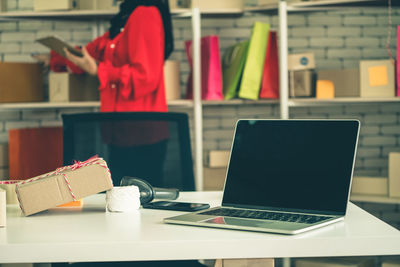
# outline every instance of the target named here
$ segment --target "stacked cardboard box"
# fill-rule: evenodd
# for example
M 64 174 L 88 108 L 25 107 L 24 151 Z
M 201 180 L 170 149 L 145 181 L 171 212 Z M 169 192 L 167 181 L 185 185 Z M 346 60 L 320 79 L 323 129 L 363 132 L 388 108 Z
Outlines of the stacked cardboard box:
M 209 191 L 218 190 L 223 190 L 225 182 L 227 168 L 230 155 L 230 151 L 210 151 L 208 158 L 208 166 L 204 168 L 204 189 Z
M 0 62 L 0 103 L 15 102 L 34 102 L 43 101 L 43 88 L 42 67 L 40 64 L 32 63 L 20 63 Z
M 34 0 L 33 7 L 34 7 L 34 11 L 55 11 L 70 10 L 76 8 L 76 1 L 74 0 L 59 0 L 55 1 L 51 0 Z
M 179 61 L 177 61 L 167 60 L 164 65 L 164 78 L 166 95 L 166 99 L 169 100 L 174 100 L 179 99 L 181 98 L 180 81 L 180 66 Z
M 49 102 L 60 102 L 83 101 L 99 101 L 99 82 L 97 77 L 86 74 L 79 75 L 65 72 L 59 73 L 51 72 L 49 75 Z
M 314 74 L 315 64 L 314 53 L 304 53 L 300 54 L 293 54 L 289 55 L 288 59 L 289 81 L 289 97 L 311 97 L 315 95 L 314 89 L 315 87 L 315 79 Z

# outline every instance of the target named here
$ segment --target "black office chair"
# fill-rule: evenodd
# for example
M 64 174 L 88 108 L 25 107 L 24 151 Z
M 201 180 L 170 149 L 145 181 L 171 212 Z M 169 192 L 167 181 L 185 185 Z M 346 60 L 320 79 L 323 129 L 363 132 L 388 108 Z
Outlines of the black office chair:
M 176 188 L 182 191 L 191 191 L 195 190 L 189 126 L 187 113 L 133 112 L 126 112 L 104 113 L 63 114 L 63 157 L 64 165 L 70 165 L 75 160 L 83 161 L 96 154 L 105 159 L 110 169 L 114 185 L 118 187 L 123 176 L 129 176 L 144 179 L 152 185 L 157 187 Z
M 64 165 L 70 165 L 76 160 L 83 161 L 95 155 L 104 158 L 110 169 L 114 185 L 119 187 L 122 176 L 130 176 L 144 179 L 152 185 L 157 187 L 176 188 L 182 191 L 194 191 L 195 189 L 189 127 L 187 114 L 181 113 L 135 112 L 119 112 L 115 113 L 62 114 L 63 126 L 63 157 Z M 76 263 L 70 266 L 78 267 L 83 266 L 106 267 L 117 266 L 121 267 L 142 266 L 183 266 L 205 266 L 196 261 L 166 261 L 156 262 L 129 262 L 107 263 Z M 66 267 L 66 264 L 60 263 L 52 266 Z

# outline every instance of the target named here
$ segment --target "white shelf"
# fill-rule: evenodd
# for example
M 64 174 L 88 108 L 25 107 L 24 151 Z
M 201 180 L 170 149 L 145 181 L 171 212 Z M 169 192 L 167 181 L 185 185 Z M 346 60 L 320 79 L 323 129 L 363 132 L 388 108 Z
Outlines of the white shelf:
M 352 104 L 375 103 L 400 103 L 400 98 L 382 98 L 378 99 L 354 98 L 343 98 L 329 99 L 327 100 L 310 98 L 308 99 L 293 99 L 289 100 L 289 107 L 325 106 L 332 105 Z M 0 104 L 0 110 L 34 109 L 40 109 L 75 108 L 96 108 L 100 107 L 100 103 L 96 101 L 92 101 L 88 102 L 67 102 L 63 103 L 59 102 L 47 102 L 25 103 L 4 103 Z M 245 99 L 234 99 L 230 100 L 202 100 L 202 106 L 214 106 L 245 105 L 275 105 L 279 104 L 279 99 L 273 99 L 247 100 Z M 172 100 L 168 101 L 168 107 L 186 107 L 190 108 L 193 107 L 193 101 L 188 99 L 180 99 L 176 100 Z
M 366 195 L 361 195 L 353 194 L 355 195 L 351 195 L 350 200 L 353 202 L 365 202 L 372 203 L 391 204 L 400 204 L 400 198 L 391 198 L 387 196 Z
M 314 106 L 325 106 L 332 105 L 353 104 L 357 104 L 380 103 L 400 103 L 400 98 L 396 97 L 386 98 L 369 98 L 349 97 L 343 98 L 325 99 L 306 98 L 302 99 L 289 99 L 288 103 L 289 107 L 293 107 Z
M 387 6 L 387 0 L 325 0 L 319 1 L 297 2 L 287 4 L 287 11 L 290 12 L 313 11 L 324 11 L 335 9 L 349 8 L 370 7 L 383 6 Z M 245 11 L 252 12 L 268 12 L 277 11 L 278 7 L 278 4 L 268 4 L 268 5 L 249 7 L 245 8 Z M 392 1 L 392 5 L 396 6 L 400 5 L 397 1 Z
M 30 11 L 20 11 L 0 12 L 0 20 L 9 20 L 32 19 L 71 19 L 75 20 L 84 19 L 108 19 L 114 16 L 118 12 L 115 10 L 74 10 L 70 11 L 44 11 L 40 12 Z M 242 9 L 214 9 L 210 10 L 205 10 L 201 12 L 204 15 L 239 15 L 243 14 L 244 10 Z M 191 17 L 191 9 L 172 9 L 171 14 L 175 17 Z

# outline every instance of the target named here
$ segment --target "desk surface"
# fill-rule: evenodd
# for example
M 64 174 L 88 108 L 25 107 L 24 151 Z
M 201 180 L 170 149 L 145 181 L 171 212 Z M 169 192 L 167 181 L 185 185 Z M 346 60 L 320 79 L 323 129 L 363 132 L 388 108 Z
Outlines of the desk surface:
M 387 255 L 400 255 L 400 232 L 354 205 L 350 203 L 346 219 L 342 222 L 295 236 L 291 236 L 189 226 L 173 225 L 161 223 L 163 218 L 180 214 L 182 212 L 143 209 L 130 213 L 110 213 L 104 211 L 105 201 L 104 195 L 97 195 L 84 199 L 84 208 L 59 208 L 24 218 L 15 204 L 7 206 L 7 228 L 0 228 L 0 263 L 25 262 L 64 262 L 149 260 L 235 258 L 317 257 L 322 256 Z M 219 192 L 181 193 L 180 201 L 206 202 L 213 206 L 220 205 L 222 194 Z

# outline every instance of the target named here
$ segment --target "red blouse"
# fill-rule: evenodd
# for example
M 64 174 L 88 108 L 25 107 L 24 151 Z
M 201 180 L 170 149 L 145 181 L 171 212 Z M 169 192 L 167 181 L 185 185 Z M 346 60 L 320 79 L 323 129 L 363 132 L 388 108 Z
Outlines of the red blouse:
M 86 47 L 89 54 L 97 60 L 98 64 L 98 76 L 100 83 L 100 89 L 101 111 L 105 112 L 138 111 L 150 111 L 167 112 L 167 107 L 165 95 L 163 63 L 164 65 L 164 30 L 160 11 L 155 7 L 140 6 L 134 10 L 130 16 L 125 26 L 117 36 L 111 40 L 108 32 L 89 43 Z M 83 71 L 69 61 L 52 51 L 50 66 L 53 71 L 64 71 L 67 65 L 73 73 L 83 73 Z

